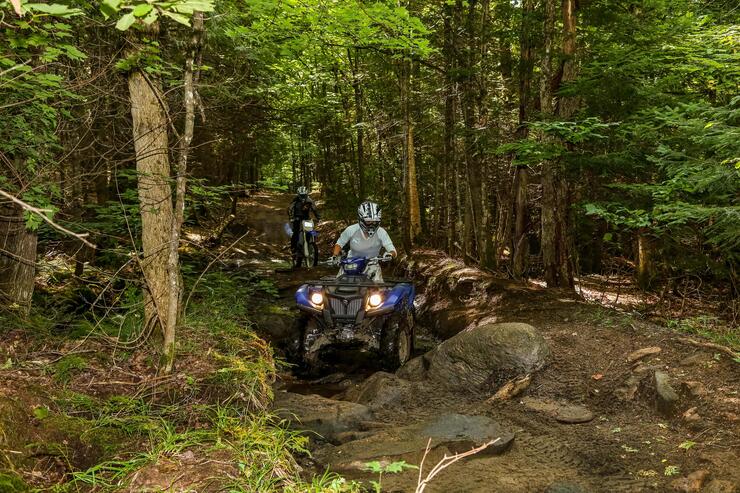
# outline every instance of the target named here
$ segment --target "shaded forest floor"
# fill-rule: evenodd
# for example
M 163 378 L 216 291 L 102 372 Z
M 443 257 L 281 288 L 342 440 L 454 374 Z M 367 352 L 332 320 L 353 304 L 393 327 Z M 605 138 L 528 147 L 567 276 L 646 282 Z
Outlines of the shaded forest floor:
M 35 321 L 45 329 L 36 334 L 20 324 L 5 323 L 0 342 L 0 471 L 0 491 L 26 491 L 25 483 L 58 491 L 188 491 L 266 491 L 270 489 L 304 491 L 329 490 L 332 481 L 317 479 L 327 467 L 367 486 L 378 476 L 365 470 L 368 460 L 420 462 L 424 449 L 393 453 L 394 441 L 406 426 L 449 413 L 488 417 L 516 436 L 510 448 L 499 455 L 471 458 L 444 470 L 426 491 L 610 491 L 737 491 L 740 476 L 740 366 L 728 354 L 633 314 L 618 311 L 568 295 L 508 281 L 464 266 L 434 251 L 421 251 L 402 267 L 419 285 L 419 352 L 432 348 L 442 340 L 481 321 L 523 322 L 537 326 L 552 349 L 552 358 L 521 395 L 495 404 L 488 401 L 497 386 L 457 390 L 426 381 L 378 388 L 379 399 L 364 402 L 373 419 L 333 439 L 287 431 L 272 417 L 260 419 L 274 389 L 277 395 L 275 411 L 294 411 L 286 395 L 322 394 L 320 405 L 350 406 L 370 380 L 367 371 L 344 371 L 318 381 L 302 381 L 284 366 L 274 380 L 271 351 L 254 333 L 270 341 L 279 353 L 294 331 L 293 291 L 307 278 L 330 272 L 288 271 L 288 240 L 282 229 L 289 196 L 262 192 L 239 204 L 236 217 L 221 245 L 200 258 L 195 251 L 184 251 L 192 272 L 185 272 L 193 294 L 181 340 L 176 374 L 168 378 L 157 377 L 146 345 L 114 349 L 110 341 L 90 337 L 92 327 L 75 325 L 65 319 Z M 680 398 L 673 413 L 658 412 L 653 374 L 657 370 L 667 373 Z M 413 491 L 417 481 L 416 470 L 383 476 L 383 491 Z M 594 418 L 582 424 L 563 424 L 542 404 L 589 411 Z M 130 336 L 128 320 L 117 315 L 102 329 L 114 337 Z M 341 225 L 327 221 L 319 231 L 329 245 Z M 187 240 L 200 242 L 206 232 L 191 227 Z M 636 350 L 658 347 L 639 358 L 633 359 Z M 306 484 L 291 479 L 301 472 Z M 51 282 L 44 296 L 55 296 Z M 193 286 L 206 266 L 209 271 Z M 435 461 L 443 451 L 430 454 Z M 83 303 L 74 297 L 67 304 Z

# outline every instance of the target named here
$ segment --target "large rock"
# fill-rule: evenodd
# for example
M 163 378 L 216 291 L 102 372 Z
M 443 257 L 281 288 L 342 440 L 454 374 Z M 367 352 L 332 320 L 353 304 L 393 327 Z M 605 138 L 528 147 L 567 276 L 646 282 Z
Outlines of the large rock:
M 496 439 L 496 442 L 480 452 L 480 455 L 495 455 L 507 450 L 514 438 L 514 435 L 489 418 L 482 416 L 473 416 L 458 414 L 448 414 L 439 417 L 418 427 L 419 435 L 431 438 L 434 446 L 444 446 L 453 453 L 461 453 Z
M 293 428 L 314 432 L 329 441 L 337 441 L 348 432 L 362 430 L 364 422 L 372 422 L 374 417 L 372 411 L 366 406 L 356 403 L 330 399 L 317 395 L 305 395 L 288 392 L 276 392 L 274 407 L 277 415 L 290 422 Z
M 533 326 L 522 323 L 499 323 L 482 325 L 460 333 L 445 341 L 433 350 L 416 360 L 411 361 L 397 372 L 399 376 L 413 380 L 425 378 L 452 388 L 467 389 L 479 387 L 485 383 L 502 383 L 512 377 L 533 372 L 544 366 L 550 354 L 549 348 L 544 338 Z
M 427 447 L 437 455 L 444 453 L 456 453 L 465 452 L 490 441 L 498 440 L 479 453 L 479 456 L 502 454 L 510 447 L 514 439 L 514 434 L 488 417 L 456 414 L 446 414 L 423 422 L 396 428 L 392 427 L 381 430 L 360 439 L 331 448 L 317 451 L 317 460 L 324 463 L 330 463 L 336 469 L 362 469 L 366 462 L 375 460 L 384 461 L 394 461 L 399 460 L 418 461 Z M 437 457 L 429 463 L 436 463 Z
M 402 402 L 411 392 L 413 392 L 411 383 L 395 375 L 381 371 L 375 373 L 361 383 L 351 387 L 338 397 L 345 400 L 365 405 L 372 409 L 386 408 Z

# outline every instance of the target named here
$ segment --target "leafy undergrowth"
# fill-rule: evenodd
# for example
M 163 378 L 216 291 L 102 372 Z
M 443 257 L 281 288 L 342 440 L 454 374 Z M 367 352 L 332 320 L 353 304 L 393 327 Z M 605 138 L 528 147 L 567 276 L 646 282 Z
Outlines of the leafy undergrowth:
M 197 284 L 195 274 L 185 277 L 192 289 L 185 324 L 179 335 L 177 367 L 173 375 L 156 375 L 151 347 L 126 343 L 138 340 L 126 324 L 140 315 L 135 313 L 101 319 L 95 308 L 80 312 L 67 300 L 98 295 L 70 281 L 50 287 L 58 296 L 57 301 L 47 299 L 43 309 L 23 318 L 5 315 L 0 346 L 0 492 L 41 491 L 66 492 L 149 491 L 358 491 L 359 486 L 330 473 L 304 480 L 296 458 L 307 454 L 307 437 L 290 430 L 268 411 L 279 361 L 274 358 L 271 347 L 252 331 L 248 316 L 255 299 L 275 296 L 271 282 L 246 274 L 215 272 L 204 275 Z M 133 301 L 139 296 L 123 287 Z

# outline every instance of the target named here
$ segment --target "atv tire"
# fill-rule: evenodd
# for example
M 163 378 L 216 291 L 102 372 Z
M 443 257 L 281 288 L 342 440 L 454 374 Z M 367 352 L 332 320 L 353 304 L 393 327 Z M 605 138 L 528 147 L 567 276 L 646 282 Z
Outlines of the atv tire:
M 298 333 L 299 333 L 295 346 L 295 356 L 292 361 L 296 366 L 296 373 L 305 377 L 312 377 L 320 374 L 323 366 L 319 357 L 320 353 L 320 348 L 312 351 L 307 347 L 306 340 L 306 335 L 316 332 L 317 328 L 317 323 L 315 319 L 310 317 L 300 317 L 297 323 L 299 327 Z
M 414 347 L 413 316 L 409 313 L 396 316 L 389 319 L 385 325 L 381 339 L 382 365 L 386 371 L 394 371 L 407 362 L 411 357 L 413 353 Z

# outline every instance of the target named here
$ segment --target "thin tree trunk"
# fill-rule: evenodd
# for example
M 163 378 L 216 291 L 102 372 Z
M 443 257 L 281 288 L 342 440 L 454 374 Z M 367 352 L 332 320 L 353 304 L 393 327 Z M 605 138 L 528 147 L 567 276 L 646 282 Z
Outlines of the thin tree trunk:
M 444 6 L 444 41 L 445 75 L 444 141 L 443 162 L 443 204 L 444 209 L 443 226 L 446 233 L 445 248 L 449 254 L 454 253 L 454 244 L 456 236 L 457 225 L 455 191 L 456 176 L 457 172 L 455 146 L 455 80 L 452 74 L 455 67 L 455 36 L 453 26 L 453 7 L 448 1 Z
M 514 278 L 519 279 L 523 277 L 527 267 L 527 256 L 529 248 L 529 243 L 527 240 L 528 208 L 527 191 L 529 175 L 527 167 L 521 166 L 516 169 L 516 173 L 514 183 L 514 219 L 513 252 L 512 266 Z
M 355 111 L 356 147 L 356 155 L 358 178 L 359 201 L 366 199 L 366 184 L 364 154 L 364 132 L 363 128 L 364 120 L 364 110 L 362 102 L 363 96 L 362 88 L 359 71 L 359 57 L 356 52 L 354 59 L 354 64 L 350 55 L 350 63 L 352 68 Z M 348 55 L 352 54 L 348 49 Z
M 194 132 L 195 112 L 195 106 L 194 65 L 200 50 L 203 27 L 203 16 L 202 12 L 196 12 L 193 17 L 193 30 L 191 41 L 190 52 L 186 60 L 183 84 L 185 115 L 183 132 L 179 144 L 179 151 L 176 172 L 176 190 L 174 216 L 171 225 L 168 266 L 169 297 L 167 323 L 164 332 L 164 350 L 165 360 L 164 373 L 170 373 L 173 367 L 175 355 L 175 340 L 178 322 L 181 314 L 182 282 L 180 270 L 178 249 L 181 230 L 184 218 L 187 168 L 188 155 Z
M 408 240 L 409 246 L 413 246 L 421 231 L 421 217 L 417 183 L 417 174 L 415 158 L 414 135 L 414 128 L 410 108 L 412 68 L 410 61 L 403 61 L 402 65 L 401 84 L 401 93 L 404 115 L 404 150 L 403 154 L 405 175 L 404 179 L 407 215 L 408 219 Z
M 638 232 L 637 237 L 638 268 L 637 273 L 638 286 L 643 290 L 649 290 L 655 275 L 655 269 L 653 257 L 654 247 L 653 239 L 649 235 L 649 231 L 645 229 Z
M 138 191 L 142 224 L 142 240 L 143 256 L 141 264 L 146 285 L 145 300 L 145 327 L 158 326 L 164 339 L 170 323 L 168 307 L 171 294 L 168 263 L 171 230 L 174 218 L 170 180 L 170 165 L 168 151 L 168 119 L 164 106 L 164 101 L 158 81 L 147 76 L 142 69 L 134 69 L 129 74 L 128 79 L 138 180 Z M 157 34 L 158 26 L 153 23 L 148 34 L 154 38 Z M 139 40 L 131 37 L 132 44 L 138 49 L 140 45 Z

